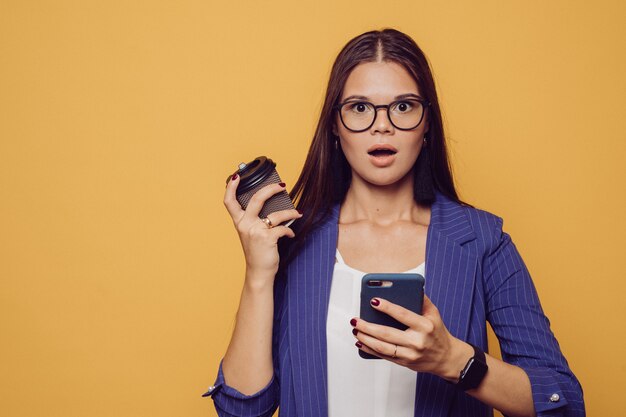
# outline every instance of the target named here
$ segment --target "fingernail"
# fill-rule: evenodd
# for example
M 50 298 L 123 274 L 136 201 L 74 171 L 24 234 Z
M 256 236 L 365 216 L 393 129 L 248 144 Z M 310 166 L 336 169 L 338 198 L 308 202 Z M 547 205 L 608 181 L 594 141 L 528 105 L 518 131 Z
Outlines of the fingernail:
M 284 182 L 280 182 L 279 185 L 284 188 L 286 185 Z
M 301 215 L 303 215 L 302 211 L 298 210 L 296 211 Z
M 355 344 L 355 345 L 357 348 L 361 348 L 363 346 L 361 342 L 359 341 L 358 340 Z
M 352 331 L 353 335 L 357 336 L 356 335 L 358 334 L 358 330 L 356 329 L 352 329 Z
M 377 306 L 381 303 L 380 302 L 378 299 L 374 298 L 371 301 L 371 305 L 376 306 Z
M 236 180 L 238 176 L 238 174 L 236 173 L 232 176 L 232 180 Z
M 353 327 L 357 325 L 357 320 L 354 318 L 350 320 L 350 323 Z

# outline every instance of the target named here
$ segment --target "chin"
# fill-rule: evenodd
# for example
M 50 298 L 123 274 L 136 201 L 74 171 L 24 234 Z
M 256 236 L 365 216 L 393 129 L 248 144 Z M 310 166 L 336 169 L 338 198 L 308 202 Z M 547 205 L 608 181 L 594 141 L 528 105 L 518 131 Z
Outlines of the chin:
M 407 176 L 411 172 L 397 173 L 391 173 L 386 174 L 376 175 L 360 176 L 362 180 L 369 184 L 377 186 L 390 186 L 402 182 Z

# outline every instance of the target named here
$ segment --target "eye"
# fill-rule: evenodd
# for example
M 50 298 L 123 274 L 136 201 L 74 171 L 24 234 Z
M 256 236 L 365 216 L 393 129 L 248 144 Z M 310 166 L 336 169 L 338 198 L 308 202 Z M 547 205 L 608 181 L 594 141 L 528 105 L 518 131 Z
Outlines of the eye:
M 392 111 L 402 113 L 406 113 L 411 111 L 414 107 L 414 103 L 410 101 L 402 101 L 395 103 L 392 109 Z
M 347 107 L 349 111 L 359 114 L 360 114 L 372 111 L 372 106 L 370 103 L 366 102 L 352 102 L 354 103 L 350 103 L 345 107 Z

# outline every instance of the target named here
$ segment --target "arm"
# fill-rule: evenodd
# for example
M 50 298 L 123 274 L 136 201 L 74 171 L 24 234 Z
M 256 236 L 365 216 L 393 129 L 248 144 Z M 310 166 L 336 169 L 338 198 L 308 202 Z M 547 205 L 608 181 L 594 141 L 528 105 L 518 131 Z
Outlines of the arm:
M 484 261 L 485 297 L 488 318 L 500 340 L 504 361 L 486 355 L 489 370 L 479 387 L 466 393 L 510 416 L 563 416 L 580 417 L 585 415 L 581 386 L 569 368 L 549 327 L 549 323 L 542 311 L 533 284 L 509 236 L 502 232 L 500 219 L 494 243 Z M 404 331 L 374 324 L 355 318 L 353 324 L 356 329 L 357 347 L 369 353 L 417 371 L 428 372 L 454 383 L 458 380 L 460 371 L 473 354 L 473 349 L 466 343 L 452 336 L 447 330 L 436 307 L 426 296 L 421 316 L 385 300 L 378 299 L 371 304 L 377 309 L 391 316 L 409 327 Z
M 485 353 L 488 371 L 481 383 L 477 388 L 465 391 L 467 394 L 500 411 L 507 416 L 532 417 L 536 416 L 534 407 L 529 378 L 521 368 L 507 363 Z M 451 350 L 452 354 L 448 364 L 447 370 L 441 377 L 452 383 L 457 383 L 460 371 L 474 354 L 473 347 L 455 337 L 452 344 L 458 346 Z
M 398 305 L 379 298 L 372 304 L 376 309 L 389 315 L 410 327 L 405 331 L 370 323 L 360 319 L 355 322 L 357 331 L 356 337 L 361 343 L 360 349 L 416 371 L 432 373 L 452 383 L 457 383 L 461 370 L 474 353 L 471 346 L 451 335 L 446 328 L 435 305 L 425 295 L 422 315 L 418 315 Z M 529 381 L 523 370 L 493 357 L 486 355 L 489 370 L 478 388 L 466 391 L 470 395 L 512 417 L 534 416 L 533 405 Z
M 258 391 L 267 385 L 273 377 L 272 348 L 273 292 L 272 278 L 265 277 L 260 274 L 256 277 L 254 272 L 247 272 L 241 298 L 234 331 L 228 348 L 222 362 L 222 367 L 226 382 L 244 394 L 250 395 Z
M 538 416 L 584 416 L 585 412 L 582 388 L 579 382 L 570 369 L 550 328 L 550 324 L 541 307 L 536 290 L 526 267 L 508 234 L 501 231 L 502 219 L 497 219 L 497 244 L 485 261 L 485 277 L 487 318 L 500 341 L 502 356 L 505 361 L 522 369 L 529 378 L 534 407 Z
M 296 210 L 284 210 L 271 213 L 271 222 L 277 226 L 269 228 L 258 216 L 266 200 L 275 194 L 284 190 L 284 184 L 271 184 L 260 189 L 251 199 L 246 210 L 242 210 L 236 199 L 235 192 L 240 178 L 234 177 L 227 186 L 224 203 L 236 226 L 246 259 L 246 274 L 233 334 L 227 351 L 220 365 L 217 378 L 214 384 L 204 396 L 212 396 L 219 416 L 271 416 L 277 407 L 279 394 L 275 366 L 278 362 L 275 357 L 276 353 L 273 347 L 273 336 L 275 332 L 274 314 L 275 280 L 277 276 L 279 262 L 278 239 L 285 236 L 294 237 L 294 233 L 290 228 L 278 225 L 286 221 L 302 217 Z
M 272 288 L 247 288 L 244 284 L 234 332 L 226 354 L 220 364 L 217 378 L 207 395 L 212 395 L 218 415 L 226 417 L 237 416 L 272 416 L 278 405 L 279 391 L 276 351 L 271 341 L 276 337 L 277 322 L 271 322 L 274 311 L 274 297 Z M 230 364 L 234 365 L 231 372 Z

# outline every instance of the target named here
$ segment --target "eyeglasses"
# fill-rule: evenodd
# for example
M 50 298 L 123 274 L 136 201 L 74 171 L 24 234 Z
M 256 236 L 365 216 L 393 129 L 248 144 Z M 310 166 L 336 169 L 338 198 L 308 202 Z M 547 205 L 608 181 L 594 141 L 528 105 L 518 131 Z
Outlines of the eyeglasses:
M 394 127 L 400 130 L 411 130 L 419 126 L 422 121 L 424 114 L 424 108 L 431 105 L 426 99 L 411 99 L 413 98 L 394 101 L 387 105 L 374 105 L 373 103 L 365 101 L 348 101 L 334 106 L 333 109 L 338 110 L 343 125 L 349 130 L 353 132 L 362 132 L 368 130 L 375 123 L 379 108 L 386 108 L 388 118 Z

